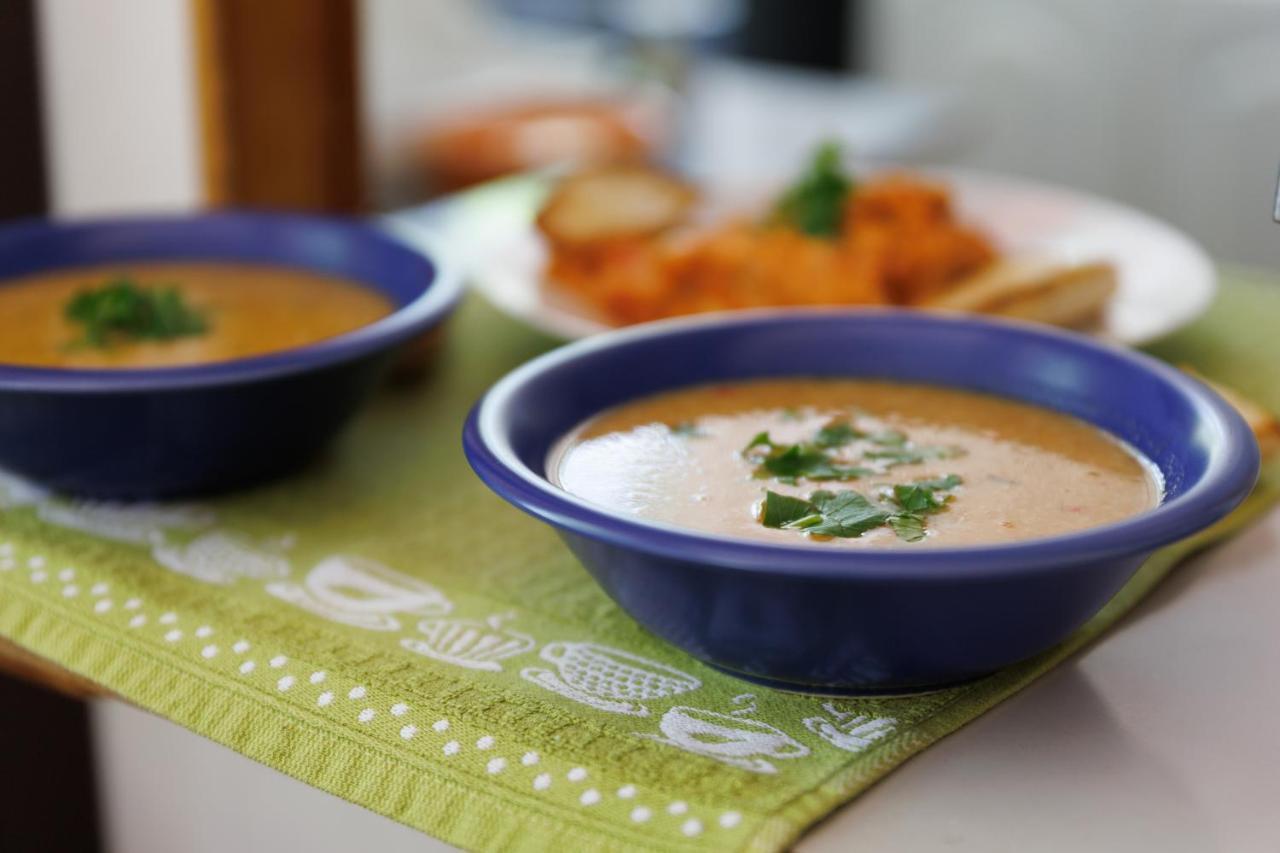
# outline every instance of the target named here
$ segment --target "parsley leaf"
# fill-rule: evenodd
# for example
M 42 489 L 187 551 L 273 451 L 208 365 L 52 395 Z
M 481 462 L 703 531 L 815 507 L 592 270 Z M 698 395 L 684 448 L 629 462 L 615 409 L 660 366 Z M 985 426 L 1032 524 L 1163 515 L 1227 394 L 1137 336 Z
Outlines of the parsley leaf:
M 803 499 L 782 494 L 767 490 L 760 520 L 764 526 L 774 528 L 783 528 L 815 513 L 815 508 L 810 502 Z
M 766 496 L 760 521 L 767 527 L 801 530 L 810 535 L 846 538 L 854 538 L 885 523 L 891 513 L 871 503 L 864 495 L 850 490 L 835 492 L 821 490 L 815 492 L 806 500 L 769 491 Z
M 847 490 L 838 492 L 822 491 L 814 492 L 809 498 L 823 518 L 821 523 L 805 528 L 810 535 L 823 535 L 844 538 L 855 538 L 867 531 L 885 524 L 890 512 L 873 504 L 863 495 L 855 491 Z
M 777 200 L 771 218 L 772 222 L 788 226 L 812 236 L 830 238 L 838 235 L 841 227 L 845 202 L 853 186 L 853 182 L 843 169 L 840 147 L 835 142 L 826 142 L 817 149 L 805 173 Z
M 864 453 L 864 458 L 886 462 L 889 467 L 905 464 L 916 464 L 928 461 L 950 458 L 962 455 L 963 451 L 957 448 L 928 446 L 922 447 L 912 447 L 902 446 L 871 450 Z
M 962 484 L 962 480 L 958 475 L 950 474 L 943 477 L 916 481 L 914 485 L 928 489 L 945 491 L 953 489 Z
M 943 506 L 945 501 L 940 501 L 935 495 L 933 490 L 920 485 L 912 484 L 898 484 L 893 487 L 893 500 L 905 511 L 909 513 L 923 513 L 935 511 Z
M 794 482 L 801 478 L 819 481 L 834 480 L 853 480 L 873 473 L 869 468 L 839 463 L 821 449 L 811 445 L 793 444 L 789 445 L 770 445 L 771 451 L 760 460 L 755 475 L 760 478 L 774 477 L 784 482 Z
M 124 277 L 110 281 L 99 288 L 81 291 L 65 305 L 64 314 L 67 319 L 84 327 L 81 344 L 103 348 L 117 339 L 152 340 L 167 340 L 179 337 L 202 334 L 208 330 L 208 322 L 204 314 L 189 306 L 177 287 L 145 288 Z
M 937 496 L 936 492 L 949 490 L 961 484 L 962 480 L 959 476 L 951 474 L 944 477 L 893 486 L 891 499 L 902 511 L 889 517 L 888 523 L 898 537 L 907 542 L 916 542 L 925 538 L 925 515 L 941 511 L 950 499 L 950 495 Z
M 888 524 L 898 537 L 907 542 L 915 542 L 923 540 L 926 536 L 923 516 L 913 514 L 897 514 L 889 517 Z
M 865 437 L 865 433 L 855 428 L 846 421 L 833 421 L 820 429 L 813 442 L 820 447 L 827 448 L 844 447 L 856 439 Z
M 813 492 L 808 500 L 767 490 L 760 514 L 760 523 L 769 528 L 797 530 L 811 536 L 856 538 L 870 530 L 887 525 L 904 542 L 917 542 L 926 538 L 926 516 L 942 510 L 951 498 L 949 494 L 937 495 L 961 484 L 961 478 L 952 474 L 944 477 L 893 486 L 882 503 L 874 503 L 861 493 L 851 490 L 834 491 L 820 490 Z

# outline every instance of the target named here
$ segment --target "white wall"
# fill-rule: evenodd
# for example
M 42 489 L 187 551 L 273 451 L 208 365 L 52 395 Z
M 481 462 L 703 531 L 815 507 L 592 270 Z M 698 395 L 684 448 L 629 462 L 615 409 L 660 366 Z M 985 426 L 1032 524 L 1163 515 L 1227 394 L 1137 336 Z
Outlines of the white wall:
M 185 0 L 42 0 L 37 5 L 41 80 L 53 211 L 60 215 L 85 215 L 127 210 L 185 209 L 198 206 L 203 199 L 189 1 Z

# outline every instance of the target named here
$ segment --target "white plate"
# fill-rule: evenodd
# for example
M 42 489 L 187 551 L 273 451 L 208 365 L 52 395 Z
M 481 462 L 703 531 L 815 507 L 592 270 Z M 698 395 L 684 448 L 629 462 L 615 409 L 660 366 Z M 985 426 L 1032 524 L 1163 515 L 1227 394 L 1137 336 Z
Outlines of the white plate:
M 1101 335 L 1129 345 L 1145 344 L 1188 325 L 1208 308 L 1216 291 L 1216 271 L 1204 250 L 1190 237 L 1153 217 L 1106 199 L 1040 183 L 977 172 L 939 169 L 925 171 L 951 187 L 962 218 L 987 231 L 1006 254 L 1032 253 L 1073 262 L 1105 260 L 1117 266 L 1119 287 L 1107 310 Z M 575 339 L 609 330 L 610 326 L 580 303 L 546 285 L 543 274 L 547 251 L 531 223 L 551 183 L 544 175 L 526 175 L 499 181 L 435 204 L 398 214 L 394 218 L 436 234 L 436 244 L 446 249 L 461 267 L 474 287 L 503 312 L 557 338 Z M 759 196 L 758 192 L 710 191 L 714 207 L 733 206 L 725 200 Z

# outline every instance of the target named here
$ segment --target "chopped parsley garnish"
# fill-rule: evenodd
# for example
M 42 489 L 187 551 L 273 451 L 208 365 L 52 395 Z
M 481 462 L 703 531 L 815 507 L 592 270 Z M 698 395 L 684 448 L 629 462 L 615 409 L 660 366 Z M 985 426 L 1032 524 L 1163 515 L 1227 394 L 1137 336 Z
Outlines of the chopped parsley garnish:
M 947 492 L 961 484 L 961 477 L 952 474 L 944 477 L 893 486 L 890 501 L 898 507 L 898 511 L 889 517 L 888 524 L 898 537 L 907 542 L 916 542 L 925 538 L 925 516 L 943 510 L 952 497 L 949 493 L 940 495 L 939 492 Z
M 819 447 L 832 448 L 845 446 L 857 439 L 865 437 L 865 433 L 852 427 L 847 421 L 834 421 L 821 428 L 814 439 L 814 443 Z
M 756 465 L 754 476 L 762 479 L 775 478 L 784 483 L 793 484 L 802 478 L 814 481 L 843 481 L 854 480 L 896 466 L 954 457 L 964 452 L 956 448 L 916 446 L 903 433 L 892 431 L 869 435 L 845 420 L 835 420 L 820 428 L 811 441 L 783 444 L 775 442 L 768 431 L 757 433 L 742 451 L 745 458 Z M 865 440 L 873 446 L 862 451 L 858 459 L 840 458 L 832 452 L 861 440 Z
M 846 538 L 854 538 L 869 530 L 883 525 L 891 515 L 888 510 L 873 504 L 863 495 L 851 490 L 836 492 L 821 490 L 813 492 L 807 500 L 768 491 L 766 495 L 761 520 L 765 526 L 787 529 L 801 530 L 810 535 Z
M 926 536 L 924 518 L 916 514 L 897 514 L 889 517 L 888 522 L 889 526 L 899 538 L 907 542 L 915 542 L 923 540 Z
M 904 445 L 900 447 L 885 447 L 881 449 L 868 450 L 863 455 L 865 459 L 878 461 L 884 463 L 886 467 L 891 467 L 904 464 L 914 464 L 941 459 L 952 458 L 963 453 L 957 448 L 925 446 L 908 446 Z
M 755 477 L 760 478 L 775 478 L 784 483 L 795 483 L 801 478 L 818 481 L 841 480 L 853 480 L 875 472 L 866 467 L 842 463 L 829 454 L 822 446 L 807 443 L 781 444 L 774 443 L 767 431 L 756 435 L 743 451 L 747 458 L 756 463 Z
M 810 536 L 845 538 L 856 538 L 875 528 L 887 526 L 900 538 L 907 542 L 915 542 L 926 538 L 925 516 L 943 510 L 952 496 L 936 494 L 960 486 L 961 480 L 955 474 L 944 478 L 897 485 L 878 504 L 854 490 L 833 491 L 821 490 L 813 492 L 808 499 L 767 491 L 759 519 L 765 527 L 801 531 Z
M 828 142 L 817 148 L 805 173 L 778 199 L 771 216 L 771 222 L 788 226 L 812 236 L 829 238 L 839 235 L 846 199 L 853 187 L 853 181 L 844 170 L 839 144 Z
M 122 277 L 111 281 L 98 288 L 81 291 L 68 302 L 64 310 L 67 320 L 84 327 L 80 344 L 96 347 L 105 347 L 119 340 L 166 340 L 205 333 L 209 327 L 205 314 L 189 306 L 176 286 L 142 287 L 130 279 Z

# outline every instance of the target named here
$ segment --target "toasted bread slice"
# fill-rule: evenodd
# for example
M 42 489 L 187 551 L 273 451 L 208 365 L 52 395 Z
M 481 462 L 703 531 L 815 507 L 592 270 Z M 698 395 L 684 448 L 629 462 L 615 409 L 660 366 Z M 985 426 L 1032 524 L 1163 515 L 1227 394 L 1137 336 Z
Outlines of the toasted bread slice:
M 1037 321 L 1072 328 L 1083 328 L 1099 323 L 1106 303 L 1116 289 L 1115 269 L 1107 263 L 1092 263 L 1072 265 L 1046 259 L 1032 257 L 1002 259 L 925 302 L 922 307 L 943 310 L 983 313 Z
M 1280 450 L 1280 422 L 1275 414 L 1233 389 L 1207 378 L 1188 365 L 1181 365 L 1182 369 L 1195 377 L 1213 389 L 1239 412 L 1255 435 L 1264 458 L 1269 458 Z
M 647 237 L 683 223 L 697 197 L 691 186 L 663 172 L 643 167 L 615 167 L 578 173 L 563 180 L 545 204 L 537 220 L 538 228 L 555 244 L 569 248 L 622 239 Z

